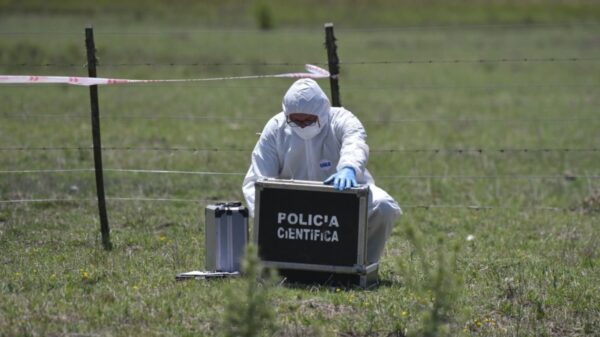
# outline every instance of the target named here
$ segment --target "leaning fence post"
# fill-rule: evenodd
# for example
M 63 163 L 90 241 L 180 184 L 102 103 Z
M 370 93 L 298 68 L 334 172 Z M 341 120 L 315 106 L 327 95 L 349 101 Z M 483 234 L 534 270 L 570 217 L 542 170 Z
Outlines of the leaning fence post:
M 107 214 L 104 189 L 102 159 L 99 110 L 98 95 L 98 89 L 96 84 L 90 87 L 91 115 L 92 126 L 93 148 L 97 196 L 101 229 L 102 241 L 105 250 L 111 250 L 112 246 L 110 239 L 110 233 Z M 85 30 L 86 38 L 87 59 L 88 73 L 89 77 L 97 77 L 96 66 L 95 46 L 92 27 L 88 26 Z
M 334 34 L 333 27 L 333 23 L 327 23 L 324 25 L 325 29 L 326 40 L 325 43 L 327 51 L 328 59 L 328 63 L 330 75 L 330 83 L 332 99 L 332 106 L 339 107 L 341 106 L 341 102 L 340 98 L 338 78 L 339 72 L 339 59 L 337 53 L 337 47 L 335 42 L 336 40 Z

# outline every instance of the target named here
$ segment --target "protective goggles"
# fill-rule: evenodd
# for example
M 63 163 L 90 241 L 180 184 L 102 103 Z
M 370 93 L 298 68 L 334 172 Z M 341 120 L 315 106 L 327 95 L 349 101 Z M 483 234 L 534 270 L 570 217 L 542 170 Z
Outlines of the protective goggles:
M 290 114 L 292 115 L 287 116 L 286 123 L 291 127 L 298 127 L 302 128 L 314 125 L 316 123 L 320 128 L 320 124 L 318 116 L 314 115 L 301 115 L 299 116 L 295 114 Z

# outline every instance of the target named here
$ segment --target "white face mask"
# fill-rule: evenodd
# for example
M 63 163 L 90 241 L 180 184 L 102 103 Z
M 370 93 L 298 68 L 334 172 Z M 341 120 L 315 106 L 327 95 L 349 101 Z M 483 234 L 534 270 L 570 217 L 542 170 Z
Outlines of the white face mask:
M 308 140 L 314 137 L 319 134 L 322 128 L 319 124 L 320 123 L 315 123 L 315 124 L 303 128 L 297 127 L 292 128 L 292 129 L 297 135 L 305 140 Z

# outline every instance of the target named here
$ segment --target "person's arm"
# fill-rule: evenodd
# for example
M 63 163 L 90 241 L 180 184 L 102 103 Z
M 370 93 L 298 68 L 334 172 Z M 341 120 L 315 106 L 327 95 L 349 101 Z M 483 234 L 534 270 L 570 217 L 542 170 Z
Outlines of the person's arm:
M 341 190 L 356 186 L 358 181 L 362 180 L 368 159 L 369 152 L 369 148 L 366 142 L 366 133 L 362 124 L 352 113 L 346 110 L 341 110 L 333 121 L 334 131 L 341 143 L 340 158 L 336 167 L 337 172 L 324 181 L 325 184 L 332 184 L 339 190 Z
M 267 177 L 274 178 L 278 177 L 280 168 L 277 152 L 276 136 L 277 122 L 275 119 L 271 119 L 265 127 L 252 153 L 251 160 L 251 164 L 244 180 L 242 189 L 251 215 L 253 216 L 254 212 L 255 192 L 254 183 L 260 178 Z
M 367 134 L 361 122 L 349 111 L 345 110 L 341 116 L 337 118 L 334 127 L 341 140 L 340 158 L 336 169 L 339 171 L 346 167 L 353 168 L 356 177 L 359 181 L 363 179 L 363 174 L 367 164 L 369 155 L 369 148 L 366 142 Z

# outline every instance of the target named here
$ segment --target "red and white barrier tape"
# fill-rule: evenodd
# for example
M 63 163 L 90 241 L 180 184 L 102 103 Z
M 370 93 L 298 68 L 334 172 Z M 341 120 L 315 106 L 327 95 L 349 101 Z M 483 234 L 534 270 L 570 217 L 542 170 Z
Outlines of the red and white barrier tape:
M 257 75 L 230 77 L 207 78 L 185 79 L 164 79 L 144 80 L 128 79 L 106 78 L 75 77 L 59 76 L 8 75 L 0 75 L 0 84 L 65 84 L 82 86 L 103 85 L 130 84 L 162 83 L 169 82 L 189 82 L 212 81 L 224 80 L 247 79 L 270 78 L 311 78 L 316 79 L 329 77 L 330 73 L 324 69 L 314 65 L 306 64 L 305 68 L 307 72 L 290 73 L 263 75 Z

